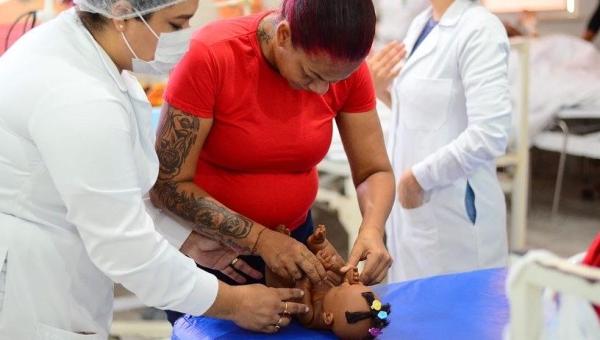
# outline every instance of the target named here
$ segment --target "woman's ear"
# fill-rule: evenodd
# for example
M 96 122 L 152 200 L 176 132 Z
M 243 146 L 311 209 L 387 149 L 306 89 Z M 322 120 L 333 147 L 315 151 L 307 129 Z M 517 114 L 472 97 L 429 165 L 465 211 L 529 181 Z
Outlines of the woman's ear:
M 114 27 L 117 31 L 118 32 L 124 32 L 125 30 L 125 20 L 119 19 L 113 19 L 111 20 Z
M 287 20 L 283 20 L 277 25 L 276 30 L 276 43 L 278 47 L 287 48 L 291 47 L 292 46 L 292 42 L 291 31 L 289 23 Z

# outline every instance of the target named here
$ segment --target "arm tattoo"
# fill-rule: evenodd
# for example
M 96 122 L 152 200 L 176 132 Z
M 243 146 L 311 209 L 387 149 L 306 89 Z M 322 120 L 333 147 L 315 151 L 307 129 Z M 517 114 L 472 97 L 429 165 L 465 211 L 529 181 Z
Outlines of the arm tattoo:
M 206 236 L 223 242 L 237 249 L 241 248 L 232 239 L 242 239 L 247 237 L 252 229 L 253 223 L 251 220 L 239 214 L 230 211 L 226 208 L 212 200 L 204 197 L 197 197 L 193 194 L 178 189 L 178 184 L 172 181 L 158 182 L 155 188 L 160 199 L 168 210 L 189 221 L 194 224 L 194 230 Z
M 250 249 L 241 248 L 234 240 L 246 238 L 252 229 L 253 223 L 250 219 L 229 210 L 215 201 L 205 197 L 198 197 L 193 193 L 180 189 L 177 182 L 173 180 L 179 173 L 197 138 L 200 126 L 199 119 L 174 110 L 170 108 L 167 117 L 159 132 L 159 137 L 157 146 L 160 163 L 160 176 L 153 190 L 166 209 L 194 224 L 194 230 L 206 236 L 220 241 L 233 248 L 245 251 Z
M 199 119 L 195 117 L 178 112 L 170 107 L 166 120 L 160 129 L 159 134 L 157 148 L 157 152 L 160 163 L 160 171 L 159 180 L 168 180 L 173 178 L 178 175 L 183 164 L 197 138 L 200 125 Z

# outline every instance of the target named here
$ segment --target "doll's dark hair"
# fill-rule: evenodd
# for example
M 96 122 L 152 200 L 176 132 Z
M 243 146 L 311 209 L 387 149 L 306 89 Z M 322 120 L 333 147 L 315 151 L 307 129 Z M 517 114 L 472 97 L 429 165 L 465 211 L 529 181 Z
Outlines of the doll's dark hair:
M 347 323 L 352 324 L 365 320 L 370 319 L 373 327 L 369 329 L 369 333 L 364 339 L 373 339 L 377 337 L 385 327 L 389 325 L 388 315 L 391 313 L 391 308 L 390 304 L 382 304 L 379 309 L 375 308 L 373 302 L 377 300 L 372 292 L 364 292 L 361 294 L 368 304 L 370 310 L 368 311 L 351 312 L 347 311 L 345 312 Z

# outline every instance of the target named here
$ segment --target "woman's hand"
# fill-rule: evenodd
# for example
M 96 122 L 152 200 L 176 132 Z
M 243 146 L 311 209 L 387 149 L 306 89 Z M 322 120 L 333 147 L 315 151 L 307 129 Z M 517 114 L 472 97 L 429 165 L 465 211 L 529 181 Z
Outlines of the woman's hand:
M 288 326 L 293 315 L 301 316 L 309 311 L 309 307 L 304 304 L 291 301 L 299 301 L 305 295 L 301 289 L 281 288 L 270 288 L 260 284 L 232 286 L 219 282 L 219 291 L 215 301 L 205 315 L 217 318 L 231 320 L 239 326 L 248 330 L 267 333 L 275 333 L 281 328 Z
M 416 209 L 424 204 L 424 192 L 411 170 L 406 170 L 402 175 L 399 181 L 397 190 L 398 194 L 398 199 L 404 209 Z
M 383 236 L 381 232 L 374 228 L 368 228 L 362 227 L 352 249 L 347 265 L 340 270 L 344 273 L 356 267 L 360 261 L 365 261 L 364 269 L 360 275 L 360 281 L 366 285 L 371 285 L 379 283 L 384 279 L 387 274 L 388 269 L 392 263 L 392 259 L 387 250 L 383 241 Z
M 406 52 L 405 45 L 394 41 L 389 43 L 381 50 L 369 56 L 366 60 L 373 79 L 377 97 L 390 106 L 388 102 L 390 98 L 389 89 L 390 85 L 393 80 L 401 71 L 400 63 L 406 56 Z
M 240 259 L 234 261 L 239 254 L 221 243 L 203 236 L 193 231 L 183 244 L 180 251 L 192 259 L 198 264 L 204 267 L 220 271 L 238 283 L 242 284 L 246 282 L 246 278 L 238 273 L 238 271 L 250 277 L 259 280 L 264 276 L 261 273 L 251 267 L 244 261 Z
M 307 313 L 310 309 L 306 305 L 289 301 L 300 299 L 304 294 L 302 290 L 285 288 L 269 288 L 263 285 L 247 285 L 234 287 L 239 291 L 239 303 L 235 305 L 236 307 L 232 320 L 239 326 L 246 329 L 268 333 L 275 333 L 281 328 L 288 326 L 293 315 Z
M 262 232 L 256 243 L 256 251 L 262 258 L 270 269 L 275 273 L 285 279 L 292 280 L 299 280 L 305 273 L 312 282 L 316 283 L 326 278 L 326 272 L 323 266 L 314 254 L 303 244 L 287 235 L 267 229 Z

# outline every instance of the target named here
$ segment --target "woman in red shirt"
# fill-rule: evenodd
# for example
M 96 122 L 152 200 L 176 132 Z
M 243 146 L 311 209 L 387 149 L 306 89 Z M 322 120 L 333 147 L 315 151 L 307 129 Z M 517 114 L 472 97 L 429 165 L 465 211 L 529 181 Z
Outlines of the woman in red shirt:
M 375 30 L 375 14 L 371 0 L 285 0 L 278 11 L 215 22 L 199 30 L 191 41 L 190 50 L 172 74 L 168 86 L 156 145 L 162 167 L 153 194 L 154 202 L 194 224 L 196 232 L 222 242 L 223 246 L 233 247 L 241 255 L 257 255 L 275 272 L 284 277 L 298 279 L 305 274 L 313 281 L 322 280 L 326 271 L 304 244 L 313 227 L 310 212 L 318 187 L 317 164 L 324 158 L 331 141 L 333 120 L 337 124 L 348 156 L 363 218 L 348 264 L 357 265 L 359 261 L 366 261 L 360 280 L 367 284 L 375 284 L 383 280 L 392 261 L 383 243 L 385 223 L 394 199 L 394 179 L 376 112 L 373 84 L 364 60 L 370 50 Z M 221 272 L 237 282 L 248 282 L 239 275 L 248 271 L 247 261 L 262 272 L 264 265 L 252 257 L 243 257 Z M 271 230 L 282 224 L 292 230 L 293 239 Z

